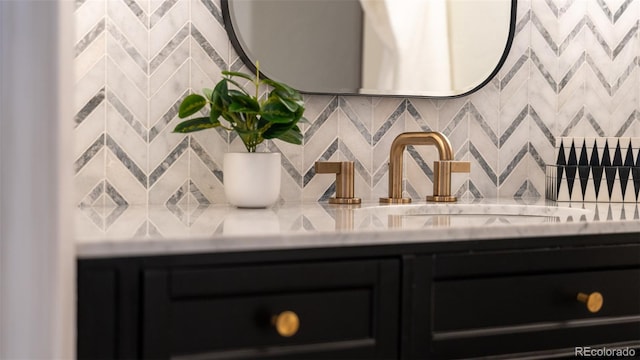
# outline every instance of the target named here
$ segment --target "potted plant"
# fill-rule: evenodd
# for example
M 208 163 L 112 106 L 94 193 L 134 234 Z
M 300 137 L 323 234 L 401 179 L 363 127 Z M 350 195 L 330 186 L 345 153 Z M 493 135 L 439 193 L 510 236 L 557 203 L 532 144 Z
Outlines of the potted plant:
M 203 94 L 190 94 L 180 104 L 178 116 L 182 119 L 200 112 L 206 105 L 210 105 L 209 116 L 197 117 L 180 122 L 175 128 L 173 132 L 186 133 L 219 127 L 228 131 L 235 131 L 246 147 L 248 153 L 228 153 L 224 155 L 223 170 L 225 193 L 229 202 L 237 207 L 268 207 L 277 201 L 280 189 L 281 158 L 279 153 L 258 153 L 255 148 L 266 139 L 279 139 L 288 143 L 301 144 L 303 137 L 297 123 L 307 120 L 302 117 L 305 109 L 301 94 L 289 86 L 260 76 L 259 69 L 254 76 L 238 72 L 222 71 L 224 76 L 213 89 L 203 89 Z M 253 85 L 255 92 L 251 95 L 235 78 L 247 79 Z M 271 91 L 260 97 L 259 92 L 262 85 L 271 86 Z

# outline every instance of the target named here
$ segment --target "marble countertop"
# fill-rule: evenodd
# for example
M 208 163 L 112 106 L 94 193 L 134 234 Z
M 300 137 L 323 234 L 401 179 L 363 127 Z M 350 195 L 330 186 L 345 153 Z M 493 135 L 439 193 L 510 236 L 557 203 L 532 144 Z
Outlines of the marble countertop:
M 123 206 L 83 207 L 76 210 L 76 244 L 78 258 L 90 258 L 262 250 L 432 242 L 456 241 L 610 233 L 640 233 L 640 205 L 633 203 L 557 203 L 544 200 L 525 202 L 508 199 L 486 199 L 481 201 L 463 201 L 453 204 L 427 204 L 419 201 L 409 205 L 380 205 L 376 203 L 366 203 L 356 207 L 333 205 L 321 203 L 283 204 L 267 209 L 239 209 L 224 205 Z

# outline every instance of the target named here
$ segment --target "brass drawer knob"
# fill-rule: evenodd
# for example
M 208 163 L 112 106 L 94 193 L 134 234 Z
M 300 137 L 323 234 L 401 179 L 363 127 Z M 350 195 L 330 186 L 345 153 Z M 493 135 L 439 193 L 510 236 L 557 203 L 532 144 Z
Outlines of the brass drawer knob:
M 271 320 L 273 325 L 278 333 L 280 335 L 284 337 L 290 337 L 294 335 L 298 332 L 300 325 L 300 321 L 298 316 L 295 312 L 291 311 L 283 311 L 282 313 L 273 316 Z
M 594 292 L 590 294 L 578 293 L 577 300 L 581 302 L 586 304 L 588 311 L 592 313 L 597 313 L 602 308 L 603 302 L 603 297 L 601 293 L 598 292 Z

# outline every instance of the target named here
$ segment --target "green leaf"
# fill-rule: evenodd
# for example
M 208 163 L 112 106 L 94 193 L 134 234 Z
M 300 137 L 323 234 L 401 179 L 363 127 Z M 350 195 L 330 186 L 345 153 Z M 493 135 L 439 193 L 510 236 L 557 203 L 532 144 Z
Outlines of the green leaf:
M 233 102 L 230 104 L 229 109 L 230 112 L 239 112 L 251 114 L 256 114 L 260 112 L 260 105 L 257 100 L 249 96 L 239 93 L 234 93 L 231 97 Z
M 202 91 L 206 99 L 209 99 L 207 100 L 212 101 L 213 97 L 212 98 L 213 92 L 213 90 L 208 88 L 203 88 Z
M 180 105 L 178 115 L 180 118 L 184 118 L 194 114 L 204 107 L 207 103 L 207 100 L 203 96 L 196 94 L 190 94 L 184 99 Z
M 276 98 L 271 98 L 265 103 L 261 114 L 264 119 L 273 123 L 290 123 L 295 120 L 296 114 L 290 110 Z
M 231 97 L 236 96 L 246 96 L 250 97 L 251 96 L 241 91 L 233 89 L 229 89 L 228 92 L 228 93 Z
M 223 79 L 218 82 L 213 91 L 212 98 L 212 103 L 220 109 L 224 109 L 231 101 L 228 92 L 227 79 Z
M 263 133 L 263 137 L 266 139 L 273 139 L 277 138 L 288 131 L 292 128 L 296 126 L 295 124 L 291 123 L 287 124 L 279 123 L 271 123 L 271 126 Z
M 294 89 L 282 83 L 269 79 L 263 79 L 262 81 L 267 84 L 273 87 L 279 92 L 281 92 L 283 96 L 281 97 L 293 98 L 297 100 L 296 94 L 297 96 L 301 95 Z
M 222 112 L 222 111 L 217 108 L 213 106 L 210 112 L 209 121 L 213 124 L 215 124 L 217 122 L 219 125 L 219 117 L 221 116 Z
M 278 139 L 295 144 L 302 144 L 303 136 L 297 124 L 299 122 L 309 122 L 302 116 L 305 109 L 302 95 L 296 90 L 283 83 L 268 79 L 259 79 L 249 74 L 228 71 L 224 71 L 222 79 L 217 83 L 213 89 L 205 88 L 201 91 L 203 95 L 193 94 L 186 96 L 180 106 L 178 115 L 182 118 L 195 114 L 209 103 L 211 107 L 208 117 L 201 117 L 183 121 L 175 127 L 174 132 L 187 133 L 221 126 L 226 129 L 236 131 L 250 152 L 265 139 Z M 273 88 L 265 102 L 261 104 L 260 97 L 248 93 L 242 84 L 246 79 L 254 85 L 266 85 Z
M 245 89 L 243 85 L 231 79 L 228 79 L 226 80 L 236 86 L 239 90 L 239 91 L 246 95 L 249 96 L 249 94 Z M 238 90 L 228 90 L 231 91 L 238 91 Z
M 256 80 L 250 75 L 244 73 L 228 71 L 222 71 L 223 76 L 224 75 L 231 76 L 235 76 L 244 78 L 253 82 Z
M 217 120 L 214 124 L 210 121 L 210 117 L 201 117 L 199 118 L 187 120 L 180 123 L 175 127 L 174 132 L 181 133 L 186 133 L 198 131 L 216 127 L 221 125 Z
M 237 126 L 238 126 L 237 122 L 238 122 L 236 118 L 234 118 L 230 112 L 223 111 L 225 112 L 221 112 L 221 116 L 232 126 L 235 128 Z
M 258 134 L 256 130 L 243 128 L 239 126 L 234 126 L 234 130 L 240 135 L 245 136 L 254 135 Z
M 286 106 L 288 110 L 292 112 L 296 112 L 302 105 L 302 102 L 283 98 L 278 98 L 278 99 L 282 104 Z
M 229 112 L 241 113 L 250 114 L 255 114 L 259 113 L 259 110 L 256 110 L 245 105 L 240 103 L 232 103 L 229 107 Z
M 278 139 L 288 143 L 297 144 L 295 145 L 300 145 L 302 144 L 303 136 L 300 130 L 299 130 L 297 126 L 290 129 L 284 133 L 277 137 Z

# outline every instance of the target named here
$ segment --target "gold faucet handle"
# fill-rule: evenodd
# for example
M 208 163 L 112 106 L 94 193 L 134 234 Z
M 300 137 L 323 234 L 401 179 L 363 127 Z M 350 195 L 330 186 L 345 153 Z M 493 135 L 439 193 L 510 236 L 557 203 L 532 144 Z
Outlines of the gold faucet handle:
M 354 165 L 353 161 L 345 161 L 341 162 L 315 162 L 315 172 L 319 174 L 328 173 L 336 173 L 336 197 L 328 199 L 330 204 L 360 204 L 362 199 L 354 197 Z
M 468 161 L 450 161 L 451 169 L 450 167 L 450 172 L 453 173 L 470 173 L 470 162 Z
M 434 161 L 434 178 L 433 182 L 434 186 L 434 192 L 432 196 L 427 196 L 427 201 L 432 202 L 453 202 L 457 201 L 457 198 L 451 194 L 451 173 L 470 173 L 470 162 L 466 161 L 440 160 L 442 161 Z

